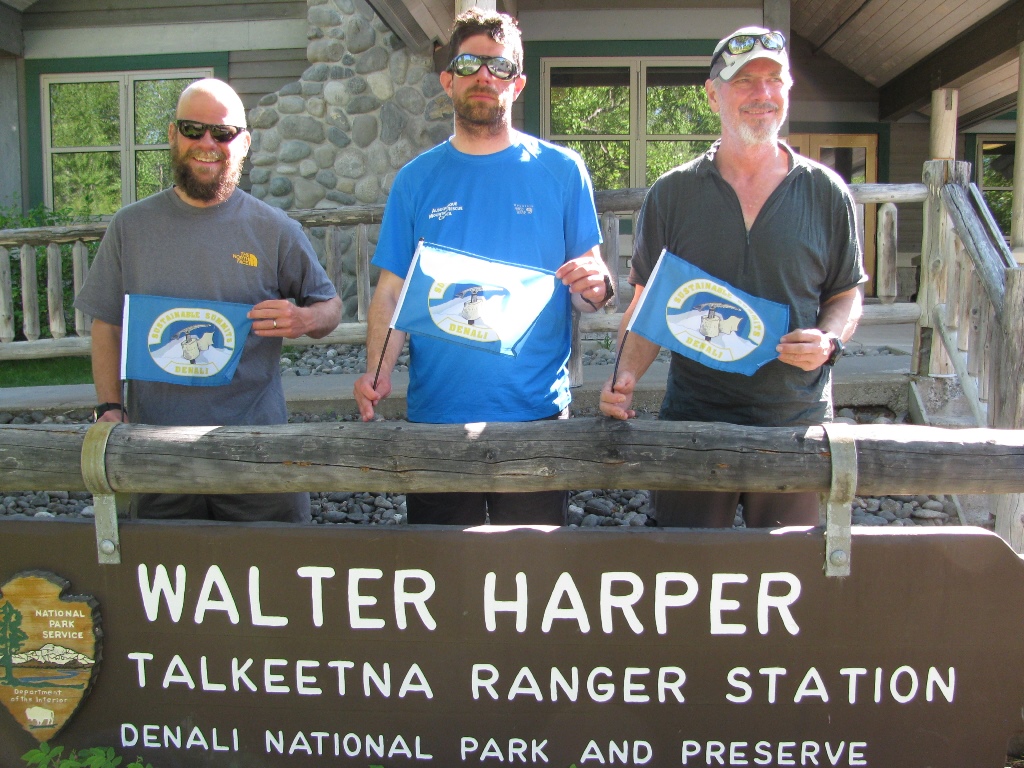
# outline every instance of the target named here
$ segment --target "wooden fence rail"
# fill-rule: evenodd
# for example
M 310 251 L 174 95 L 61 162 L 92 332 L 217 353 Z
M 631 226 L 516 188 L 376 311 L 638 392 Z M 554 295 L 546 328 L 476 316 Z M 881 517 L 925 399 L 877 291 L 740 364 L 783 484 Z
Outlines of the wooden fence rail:
M 267 427 L 160 427 L 125 424 L 112 427 L 102 450 L 83 453 L 88 425 L 0 426 L 0 491 L 30 488 L 88 489 L 82 466 L 102 476 L 114 492 L 212 493 L 216 492 L 357 491 L 423 492 L 438 491 L 533 491 L 557 489 L 602 488 L 791 491 L 829 491 L 832 480 L 832 450 L 822 427 L 758 428 L 686 422 L 618 421 L 597 417 L 553 422 L 432 425 L 397 422 L 295 424 Z M 857 492 L 863 495 L 930 493 L 1019 493 L 1024 491 L 1024 430 L 959 430 L 901 425 L 859 425 L 843 429 L 856 442 Z
M 0 230 L 0 248 L 11 253 L 11 259 L 0 257 L 0 360 L 31 359 L 49 357 L 85 356 L 90 353 L 89 318 L 79 312 L 75 312 L 74 335 L 65 326 L 63 272 L 66 255 L 64 246 L 71 245 L 73 289 L 76 296 L 89 268 L 89 246 L 101 240 L 106 228 L 105 222 L 67 226 L 9 230 Z M 354 280 L 358 305 L 355 319 L 341 324 L 331 335 L 317 341 L 307 338 L 285 342 L 290 346 L 339 343 L 364 344 L 366 335 L 365 319 L 372 291 L 371 280 L 369 227 L 381 222 L 384 205 L 369 205 L 287 212 L 307 230 L 323 229 L 325 269 L 340 293 Z M 867 307 L 863 324 L 915 323 L 920 313 L 914 304 L 891 305 L 896 293 L 895 217 L 891 213 L 894 203 L 919 204 L 928 198 L 928 187 L 923 184 L 864 184 L 851 186 L 858 204 L 888 204 L 886 217 L 879 229 L 878 294 L 887 304 Z M 643 201 L 647 189 L 635 188 L 596 192 L 596 204 L 601 217 L 604 240 L 603 254 L 613 274 L 620 274 L 619 236 L 621 219 L 635 216 Z M 614 305 L 601 312 L 582 316 L 576 326 L 574 340 L 587 333 L 616 333 L 623 305 Z M 38 289 L 35 263 L 45 256 L 47 264 L 47 311 L 49 338 L 44 338 L 39 323 Z M 15 326 L 10 261 L 16 258 L 21 265 L 22 331 L 25 341 L 14 341 L 20 330 Z M 342 231 L 353 228 L 356 247 L 354 276 L 343 267 Z M 573 343 L 574 357 L 569 366 L 578 373 L 582 345 Z

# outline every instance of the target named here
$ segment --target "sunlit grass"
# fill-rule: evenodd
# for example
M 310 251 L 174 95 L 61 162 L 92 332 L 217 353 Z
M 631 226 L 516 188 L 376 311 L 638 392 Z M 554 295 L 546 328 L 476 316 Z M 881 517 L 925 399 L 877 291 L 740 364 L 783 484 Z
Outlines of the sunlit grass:
M 88 384 L 93 382 L 90 357 L 66 357 L 31 360 L 0 361 L 0 387 L 52 386 L 74 384 Z

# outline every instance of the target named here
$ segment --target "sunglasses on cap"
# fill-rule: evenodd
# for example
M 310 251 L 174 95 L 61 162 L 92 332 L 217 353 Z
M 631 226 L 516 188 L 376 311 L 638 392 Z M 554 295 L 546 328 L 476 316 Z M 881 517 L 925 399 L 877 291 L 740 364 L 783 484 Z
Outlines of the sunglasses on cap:
M 711 66 L 726 53 L 734 55 L 741 55 L 752 51 L 757 43 L 761 44 L 762 48 L 769 51 L 784 51 L 786 41 L 784 35 L 776 30 L 768 33 L 758 34 L 743 34 L 737 35 L 727 40 L 725 45 L 718 51 L 712 59 Z
M 228 143 L 247 130 L 245 127 L 215 124 L 208 124 L 190 120 L 179 119 L 175 121 L 176 131 L 186 138 L 192 140 L 200 140 L 208 130 L 212 138 L 219 143 Z
M 482 66 L 486 66 L 491 75 L 500 80 L 506 81 L 514 79 L 519 73 L 517 65 L 512 61 L 506 58 L 477 55 L 469 53 L 464 53 L 455 57 L 447 67 L 447 71 L 451 72 L 460 77 L 470 76 L 478 72 Z

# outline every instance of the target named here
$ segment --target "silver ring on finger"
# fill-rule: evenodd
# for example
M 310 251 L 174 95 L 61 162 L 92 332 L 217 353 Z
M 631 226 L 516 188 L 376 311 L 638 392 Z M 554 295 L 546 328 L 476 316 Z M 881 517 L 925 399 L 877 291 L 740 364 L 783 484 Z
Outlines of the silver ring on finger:
M 276 318 L 274 319 L 273 320 L 273 329 L 277 329 L 278 325 Z

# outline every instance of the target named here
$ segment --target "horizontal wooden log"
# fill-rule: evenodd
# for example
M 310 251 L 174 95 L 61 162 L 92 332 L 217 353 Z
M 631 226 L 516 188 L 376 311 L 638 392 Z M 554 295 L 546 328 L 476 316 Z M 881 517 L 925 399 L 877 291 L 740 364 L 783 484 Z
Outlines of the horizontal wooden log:
M 917 203 L 924 202 L 928 196 L 928 188 L 924 183 L 892 184 L 870 183 L 872 184 L 851 184 L 850 189 L 855 201 L 860 204 L 879 203 Z
M 524 491 L 594 488 L 786 491 L 826 491 L 831 481 L 831 454 L 823 428 L 754 428 L 720 424 L 581 418 L 552 422 L 433 425 L 392 422 L 299 424 L 257 427 L 161 427 L 118 424 L 109 436 L 105 458 L 105 474 L 114 491 L 183 493 L 321 491 Z M 1024 491 L 1024 430 L 957 430 L 899 425 L 862 425 L 849 428 L 856 442 L 859 467 L 857 493 L 864 495 L 915 493 L 1015 493 Z M 85 489 L 79 457 L 87 427 L 46 425 L 28 426 L 0 425 L 0 490 Z

